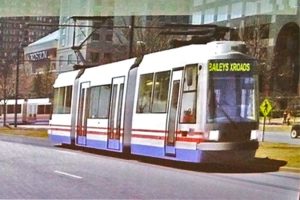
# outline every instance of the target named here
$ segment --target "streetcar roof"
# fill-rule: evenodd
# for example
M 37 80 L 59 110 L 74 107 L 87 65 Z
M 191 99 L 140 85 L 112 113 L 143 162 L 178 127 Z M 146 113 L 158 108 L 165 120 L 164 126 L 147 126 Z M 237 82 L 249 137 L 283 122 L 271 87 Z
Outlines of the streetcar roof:
M 66 72 L 59 74 L 55 81 L 54 85 L 53 86 L 53 87 L 57 88 L 55 87 L 60 87 L 73 85 L 75 79 L 77 75 L 79 70 L 75 70 L 77 71 L 72 71 Z
M 28 103 L 39 104 L 51 104 L 49 98 L 36 98 L 34 99 L 28 99 L 27 101 Z
M 169 70 L 172 68 L 182 67 L 186 65 L 187 64 L 198 63 L 204 60 L 202 55 L 204 54 L 208 54 L 210 52 L 206 49 L 202 48 L 203 45 L 188 45 L 190 46 L 186 46 L 172 49 L 153 53 L 146 55 L 145 56 L 140 66 L 141 73 L 148 73 L 158 71 Z
M 27 99 L 27 103 L 36 104 L 51 104 L 50 101 L 50 99 L 48 98 L 36 98 L 32 99 Z M 7 105 L 14 105 L 15 103 L 15 99 L 7 99 L 6 102 Z M 22 104 L 26 101 L 23 99 L 18 99 L 17 102 L 17 104 Z M 4 101 L 2 100 L 0 100 L 0 104 L 4 104 Z
M 131 58 L 131 59 L 124 60 L 112 63 L 106 64 L 96 67 L 86 69 L 84 73 L 80 78 L 81 83 L 82 82 L 87 81 L 91 81 L 91 85 L 106 84 L 110 84 L 113 77 L 126 76 L 127 76 L 128 73 L 130 68 L 134 63 L 135 62 L 135 58 Z
M 232 51 L 232 47 L 243 43 L 239 41 L 215 41 L 204 45 L 202 44 L 196 44 L 175 48 L 152 53 L 145 55 L 139 67 L 139 73 L 149 73 L 159 71 L 169 70 L 173 68 L 182 67 L 188 64 L 200 63 L 204 63 L 208 61 L 208 59 L 215 57 L 217 55 L 221 55 Z M 128 73 L 130 68 L 134 63 L 136 58 L 132 58 L 130 59 L 124 60 L 112 63 L 102 65 L 90 68 L 87 68 L 80 78 L 80 82 L 87 81 L 91 81 L 91 86 L 101 84 L 107 84 L 111 83 L 111 77 L 126 76 Z M 79 70 L 75 70 L 59 74 L 53 86 L 56 88 L 60 87 L 73 85 Z

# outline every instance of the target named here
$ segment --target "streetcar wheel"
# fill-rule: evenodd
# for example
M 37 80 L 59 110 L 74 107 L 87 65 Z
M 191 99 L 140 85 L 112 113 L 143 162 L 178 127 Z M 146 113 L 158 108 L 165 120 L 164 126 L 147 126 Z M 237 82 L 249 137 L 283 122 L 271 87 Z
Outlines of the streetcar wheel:
M 293 129 L 290 134 L 291 136 L 291 138 L 297 138 L 298 135 L 296 130 L 294 129 Z

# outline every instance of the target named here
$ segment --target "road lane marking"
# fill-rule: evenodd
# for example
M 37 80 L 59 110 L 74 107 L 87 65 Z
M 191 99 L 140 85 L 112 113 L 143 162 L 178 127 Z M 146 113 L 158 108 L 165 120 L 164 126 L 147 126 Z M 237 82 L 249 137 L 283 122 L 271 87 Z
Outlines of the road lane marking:
M 73 174 L 72 174 L 61 171 L 55 170 L 54 172 L 58 174 L 59 174 L 71 177 L 74 178 L 80 179 L 84 178 Z
M 56 150 L 58 149 L 54 150 L 57 151 L 57 152 L 71 155 L 79 155 L 75 152 L 63 150 Z

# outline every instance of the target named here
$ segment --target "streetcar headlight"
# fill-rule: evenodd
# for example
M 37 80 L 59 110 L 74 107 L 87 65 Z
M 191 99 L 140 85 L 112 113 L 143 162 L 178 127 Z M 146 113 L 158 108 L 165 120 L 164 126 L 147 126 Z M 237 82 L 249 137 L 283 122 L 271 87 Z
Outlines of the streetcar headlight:
M 209 133 L 209 140 L 218 141 L 219 139 L 220 134 L 219 130 L 211 130 Z
M 251 130 L 250 140 L 257 140 L 258 138 L 259 133 L 258 130 Z

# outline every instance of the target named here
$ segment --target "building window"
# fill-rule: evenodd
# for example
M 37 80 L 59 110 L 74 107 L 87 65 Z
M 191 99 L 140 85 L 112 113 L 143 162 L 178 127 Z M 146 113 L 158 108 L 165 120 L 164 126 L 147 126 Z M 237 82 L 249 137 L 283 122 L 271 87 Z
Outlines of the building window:
M 272 6 L 273 3 L 269 3 L 271 2 L 267 0 L 262 0 L 260 5 L 262 6 L 260 8 L 261 14 L 265 14 L 266 13 L 272 12 L 273 8 L 273 4 Z
M 257 2 L 246 2 L 245 11 L 245 16 L 249 16 L 254 15 L 257 13 Z
M 61 31 L 61 35 L 66 35 L 66 28 L 62 28 Z
M 95 41 L 99 41 L 100 39 L 100 34 L 95 32 L 95 33 L 92 34 L 92 40 Z
M 213 8 L 212 9 L 208 9 L 206 11 L 205 9 L 204 20 L 205 25 L 206 23 L 210 23 L 214 22 L 215 9 Z
M 228 6 L 226 5 L 224 6 L 222 6 L 218 8 L 218 12 L 217 21 L 223 21 L 228 19 Z
M 67 64 L 74 64 L 75 62 L 74 61 L 73 54 L 69 54 L 68 56 L 68 60 Z
M 63 36 L 60 41 L 61 46 L 64 47 L 65 45 L 65 38 Z
M 77 39 L 80 43 L 81 42 L 85 39 L 86 33 L 86 32 L 85 28 L 81 27 L 79 27 L 77 33 Z M 81 25 L 85 25 L 82 23 L 78 24 Z
M 100 28 L 102 24 L 103 23 L 98 22 L 94 22 L 93 25 L 94 28 Z
M 104 53 L 103 57 L 104 63 L 110 63 L 112 60 L 112 54 L 110 53 Z
M 212 3 L 216 1 L 214 0 L 206 0 L 206 4 Z
M 64 57 L 63 56 L 59 56 L 58 64 L 59 68 L 60 71 L 63 66 L 63 63 L 64 59 L 63 61 Z
M 95 63 L 99 62 L 99 57 L 100 59 L 99 53 L 95 52 L 91 52 L 90 54 L 91 60 L 91 62 Z
M 111 42 L 113 37 L 113 34 L 112 33 L 108 33 L 105 37 L 105 40 Z
M 192 24 L 202 24 L 202 12 L 200 11 L 193 13 L 192 22 Z
M 203 0 L 194 0 L 194 6 L 199 6 L 203 4 Z
M 242 17 L 243 7 L 243 2 L 240 2 L 232 4 L 232 8 L 231 11 L 232 9 L 231 15 L 231 19 L 239 18 Z

